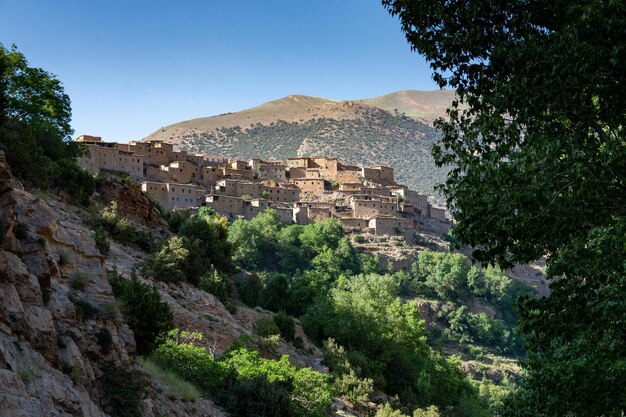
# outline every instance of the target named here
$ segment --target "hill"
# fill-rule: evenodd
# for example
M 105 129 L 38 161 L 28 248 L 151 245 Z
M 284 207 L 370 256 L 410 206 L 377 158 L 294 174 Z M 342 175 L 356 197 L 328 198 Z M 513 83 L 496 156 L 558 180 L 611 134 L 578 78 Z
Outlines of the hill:
M 426 122 L 430 127 L 437 118 L 445 116 L 446 110 L 454 99 L 455 92 L 450 90 L 421 91 L 409 90 L 404 90 L 385 95 L 380 97 L 358 100 L 361 103 L 382 109 L 393 113 L 398 112 L 412 118 Z
M 270 159 L 283 159 L 294 156 L 322 156 L 335 157 L 350 163 L 368 165 L 389 165 L 395 169 L 397 181 L 425 194 L 434 195 L 433 186 L 445 179 L 445 171 L 435 166 L 430 153 L 431 148 L 440 134 L 426 122 L 445 114 L 446 103 L 451 102 L 453 95 L 448 91 L 419 92 L 415 91 L 403 91 L 376 98 L 353 101 L 337 101 L 313 97 L 294 95 L 266 103 L 244 111 L 185 121 L 162 128 L 148 136 L 143 140 L 162 140 L 176 144 L 183 150 L 230 156 L 243 159 L 255 157 Z

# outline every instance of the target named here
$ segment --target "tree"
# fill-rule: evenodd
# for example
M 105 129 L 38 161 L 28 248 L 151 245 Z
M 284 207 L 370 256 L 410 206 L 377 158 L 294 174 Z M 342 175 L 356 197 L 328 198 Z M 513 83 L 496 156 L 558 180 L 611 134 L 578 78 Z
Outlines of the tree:
M 472 246 L 475 260 L 508 266 L 546 257 L 548 277 L 558 277 L 551 287 L 551 297 L 537 300 L 524 299 L 520 306 L 520 324 L 526 338 L 526 375 L 520 389 L 508 400 L 503 416 L 535 415 L 606 416 L 620 415 L 626 407 L 626 366 L 626 347 L 622 342 L 626 336 L 626 293 L 624 289 L 626 232 L 626 140 L 624 135 L 626 99 L 624 32 L 626 25 L 626 3 L 619 1 L 565 1 L 543 2 L 515 0 L 506 2 L 423 0 L 382 0 L 383 4 L 391 14 L 399 17 L 410 46 L 428 59 L 439 87 L 456 89 L 457 97 L 448 111 L 448 119 L 436 122 L 443 133 L 442 143 L 434 148 L 436 164 L 451 166 L 446 182 L 440 187 L 457 222 L 454 233 L 461 243 Z
M 66 190 L 81 203 L 87 204 L 89 195 L 95 190 L 94 180 L 76 165 L 74 161 L 85 149 L 79 144 L 70 140 L 72 136 L 70 99 L 65 93 L 61 83 L 55 76 L 39 68 L 30 67 L 24 55 L 19 52 L 15 46 L 8 50 L 0 43 L 0 148 L 6 152 L 7 159 L 15 175 L 31 184 L 45 188 L 51 183 Z

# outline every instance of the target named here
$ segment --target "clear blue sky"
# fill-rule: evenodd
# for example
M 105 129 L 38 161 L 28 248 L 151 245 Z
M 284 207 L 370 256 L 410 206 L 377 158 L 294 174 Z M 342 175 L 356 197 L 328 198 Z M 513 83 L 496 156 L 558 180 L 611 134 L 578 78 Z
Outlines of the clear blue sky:
M 0 0 L 0 42 L 7 47 L 15 43 L 31 64 L 57 74 L 72 102 L 75 134 L 101 135 L 106 140 L 123 142 L 142 138 L 162 126 L 184 120 L 240 110 L 291 94 L 303 94 L 335 99 L 351 99 L 373 97 L 404 89 L 431 90 L 436 88 L 424 59 L 410 49 L 401 31 L 398 20 L 389 16 L 378 0 L 241 0 L 237 1 L 193 0 L 165 1 L 105 0 Z

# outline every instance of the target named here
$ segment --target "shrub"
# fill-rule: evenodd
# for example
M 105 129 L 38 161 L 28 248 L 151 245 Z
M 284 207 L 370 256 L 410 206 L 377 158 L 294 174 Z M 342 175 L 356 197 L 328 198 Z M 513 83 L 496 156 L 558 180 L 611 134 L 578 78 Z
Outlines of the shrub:
M 203 290 L 214 295 L 224 304 L 230 298 L 232 291 L 232 286 L 229 280 L 221 275 L 219 273 L 215 268 L 211 266 L 210 270 L 205 273 L 200 280 L 199 287 Z
M 143 417 L 141 401 L 144 389 L 133 372 L 118 368 L 109 367 L 104 369 L 104 372 L 97 382 L 98 390 L 104 411 L 112 417 Z
M 198 389 L 190 383 L 182 379 L 173 372 L 162 368 L 153 361 L 149 359 L 138 358 L 138 360 L 150 376 L 153 381 L 166 393 L 168 397 L 173 397 L 185 401 L 195 401 L 200 395 Z
M 96 318 L 99 312 L 97 308 L 87 301 L 79 298 L 70 298 L 70 302 L 71 301 L 75 307 L 77 318 L 80 320 L 88 320 Z
M 394 410 L 392 406 L 388 403 L 385 403 L 383 406 L 379 407 L 376 413 L 375 417 L 409 417 L 405 414 L 404 414 L 399 410 Z
M 290 387 L 288 383 L 275 381 L 271 383 L 263 374 L 255 377 L 235 380 L 225 393 L 221 397 L 221 402 L 231 415 L 235 417 L 246 417 L 250 416 L 263 417 L 287 417 L 294 416 L 292 409 L 292 404 L 289 392 Z
M 299 369 L 290 363 L 287 355 L 283 355 L 279 360 L 260 359 L 257 352 L 243 349 L 238 349 L 229 352 L 225 362 L 229 368 L 236 372 L 238 380 L 264 377 L 271 383 L 278 382 L 290 395 L 293 415 L 300 417 L 322 417 L 328 414 L 334 393 L 333 387 L 329 384 L 327 376 L 306 368 Z
M 76 274 L 71 278 L 70 282 L 70 286 L 72 289 L 80 291 L 84 291 L 86 284 L 89 280 L 88 276 L 84 274 Z
M 162 336 L 169 330 L 173 328 L 173 317 L 169 306 L 161 300 L 159 292 L 155 287 L 141 283 L 133 269 L 130 280 L 125 280 L 117 275 L 113 275 L 110 280 L 114 295 L 119 302 L 121 311 L 127 323 L 134 333 L 137 346 L 137 354 L 144 355 L 150 353 Z
M 349 373 L 345 373 L 335 378 L 335 386 L 339 394 L 343 395 L 349 402 L 356 406 L 360 403 L 368 401 L 373 390 L 373 380 L 369 378 L 360 379 L 354 370 L 350 369 Z
M 354 242 L 355 242 L 360 244 L 365 243 L 366 240 L 364 236 L 360 234 L 358 234 L 354 236 Z
M 68 160 L 60 160 L 55 165 L 55 169 L 53 173 L 53 181 L 56 186 L 65 190 L 78 202 L 84 206 L 89 206 L 90 202 L 90 198 L 94 191 L 96 186 L 94 178 L 87 172 L 79 167 L 74 161 Z
M 280 335 L 280 330 L 272 318 L 268 317 L 263 317 L 256 320 L 253 324 L 253 329 L 256 334 L 261 337 L 266 337 L 274 335 Z
M 294 338 L 293 345 L 296 349 L 304 349 L 304 342 L 302 338 L 303 337 L 297 336 Z
M 147 275 L 157 280 L 167 282 L 177 282 L 187 280 L 184 271 L 189 256 L 189 252 L 184 246 L 182 238 L 178 236 L 173 236 L 162 244 L 161 248 L 155 253 L 146 258 L 142 266 L 142 272 Z
M 243 275 L 238 278 L 236 282 L 238 289 L 239 295 L 242 301 L 247 305 L 251 307 L 255 307 L 260 305 L 262 297 L 263 285 L 260 279 L 256 273 L 251 275 L 243 276 Z
M 413 417 L 440 417 L 439 408 L 433 405 L 425 409 L 419 408 L 415 410 L 414 409 Z
M 273 315 L 273 320 L 280 332 L 280 334 L 284 339 L 289 341 L 293 341 L 295 336 L 295 323 L 294 319 L 283 310 Z
M 208 394 L 213 394 L 224 384 L 229 373 L 228 368 L 221 362 L 217 361 L 203 348 L 193 344 L 202 339 L 202 335 L 197 333 L 173 330 L 168 333 L 168 339 L 151 353 L 150 359 L 162 368 L 170 370 L 183 379 L 195 385 Z
M 107 231 L 114 240 L 122 244 L 136 246 L 145 251 L 153 251 L 154 239 L 149 233 L 137 231 L 133 225 L 128 219 L 119 217 L 118 213 L 117 202 L 113 200 L 108 206 L 103 209 L 100 217 L 94 221 L 94 226 L 102 227 Z
M 98 227 L 92 235 L 95 242 L 97 248 L 101 254 L 106 256 L 110 249 L 110 245 L 106 237 L 106 233 L 102 227 Z
M 264 301 L 264 307 L 275 312 L 286 309 L 289 298 L 289 283 L 286 276 L 282 274 L 274 273 L 269 278 L 265 286 L 263 299 Z

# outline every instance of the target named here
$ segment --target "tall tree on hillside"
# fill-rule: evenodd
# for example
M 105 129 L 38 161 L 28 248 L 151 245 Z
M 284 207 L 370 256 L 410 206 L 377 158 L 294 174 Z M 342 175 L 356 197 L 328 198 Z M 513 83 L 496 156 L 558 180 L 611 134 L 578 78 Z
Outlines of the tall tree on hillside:
M 42 69 L 30 67 L 24 55 L 14 46 L 9 50 L 0 43 L 0 149 L 5 151 L 7 159 L 15 175 L 31 184 L 45 188 L 51 182 L 63 188 L 83 203 L 88 203 L 88 197 L 93 192 L 94 184 L 92 178 L 77 167 L 74 160 L 83 150 L 80 144 L 71 141 L 71 114 L 70 99 L 65 93 L 61 82 L 53 75 Z
M 442 143 L 434 148 L 436 163 L 452 167 L 445 184 L 441 185 L 456 221 L 455 237 L 472 248 L 475 261 L 496 262 L 505 267 L 546 257 L 549 277 L 553 279 L 551 297 L 520 302 L 520 325 L 526 338 L 526 373 L 520 388 L 507 401 L 503 416 L 618 416 L 626 409 L 626 257 L 626 73 L 623 66 L 626 61 L 626 3 L 622 1 L 560 0 L 549 2 L 518 0 L 504 1 L 382 0 L 383 5 L 393 16 L 398 16 L 411 47 L 428 59 L 438 86 L 457 90 L 458 98 L 448 111 L 448 119 L 436 122 L 443 133 Z

